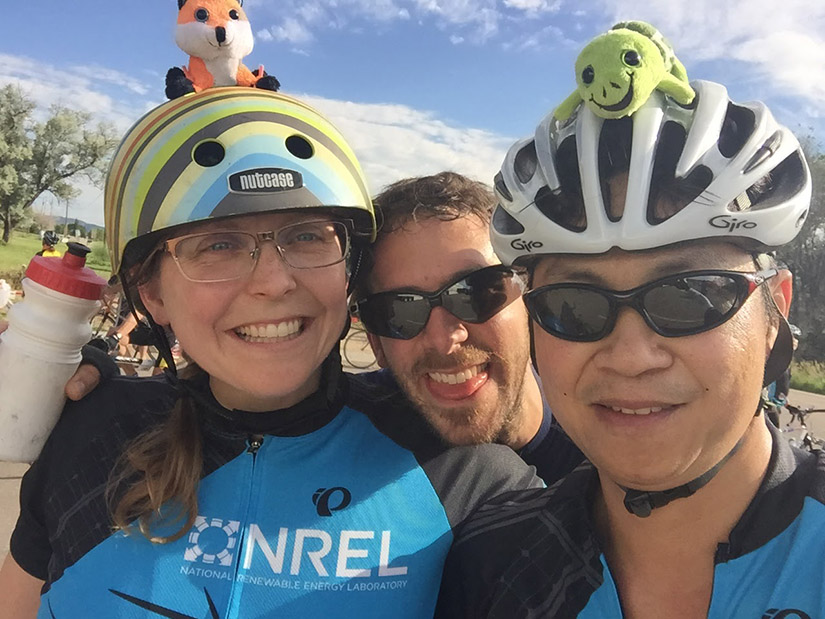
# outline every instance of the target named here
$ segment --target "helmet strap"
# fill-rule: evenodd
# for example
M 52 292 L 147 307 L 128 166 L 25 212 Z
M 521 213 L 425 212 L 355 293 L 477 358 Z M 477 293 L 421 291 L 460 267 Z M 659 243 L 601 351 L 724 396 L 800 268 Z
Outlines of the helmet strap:
M 713 467 L 698 477 L 687 483 L 677 487 L 660 491 L 646 491 L 634 489 L 619 485 L 625 492 L 624 504 L 628 512 L 642 518 L 649 517 L 653 509 L 664 506 L 676 499 L 689 497 L 708 483 L 715 477 L 724 464 L 728 462 L 741 446 L 745 438 L 744 434 L 729 452 Z M 763 411 L 766 402 L 761 397 L 754 416 L 759 417 Z
M 146 311 L 145 316 L 155 337 L 155 345 L 161 357 L 166 363 L 170 371 L 173 375 L 177 375 L 177 370 L 167 336 L 165 329 L 160 325 L 156 323 L 150 313 Z M 140 322 L 136 311 L 131 292 L 131 287 L 128 282 L 125 270 L 122 269 L 119 275 L 124 296 L 129 304 L 131 310 L 136 319 Z
M 674 488 L 660 491 L 645 491 L 619 486 L 625 491 L 624 504 L 627 511 L 641 518 L 645 518 L 651 515 L 653 509 L 662 507 L 677 499 L 689 497 L 712 480 L 727 461 L 738 451 L 744 440 L 744 435 L 739 440 L 723 459 L 708 471 L 689 482 Z M 761 406 L 757 412 L 761 411 Z

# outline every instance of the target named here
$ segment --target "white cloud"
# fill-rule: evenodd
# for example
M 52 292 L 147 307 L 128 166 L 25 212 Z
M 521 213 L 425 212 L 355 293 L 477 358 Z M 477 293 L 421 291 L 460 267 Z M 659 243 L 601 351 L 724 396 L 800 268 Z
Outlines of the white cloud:
M 551 12 L 557 12 L 561 6 L 561 0 L 504 0 L 503 4 L 506 7 L 517 9 L 532 14 Z
M 387 184 L 408 176 L 427 174 L 450 169 L 490 183 L 513 139 L 482 130 L 455 126 L 437 117 L 434 113 L 396 104 L 364 104 L 319 98 L 307 95 L 302 97 L 327 115 L 343 133 L 358 156 L 367 176 L 372 191 L 376 192 Z
M 327 28 L 339 30 L 358 28 L 357 22 L 389 23 L 414 20 L 420 25 L 425 26 L 430 23 L 455 35 L 449 27 L 459 27 L 466 31 L 456 35 L 478 42 L 486 41 L 498 34 L 503 19 L 518 20 L 557 12 L 562 5 L 562 0 L 295 0 L 281 0 L 278 4 L 268 3 L 256 7 L 258 19 L 270 14 L 276 25 L 268 29 L 274 39 L 281 40 L 276 33 L 293 29 L 297 23 L 303 26 L 307 33 L 312 33 L 312 38 L 306 38 L 306 43 L 320 38 L 319 31 Z M 261 40 L 272 40 L 264 36 Z
M 450 38 L 450 42 L 454 45 L 458 45 L 464 42 L 464 38 L 460 36 L 456 35 L 451 35 Z
M 63 105 L 94 114 L 96 118 L 105 119 L 120 130 L 125 130 L 137 117 L 151 106 L 161 102 L 163 98 L 146 96 L 151 92 L 160 92 L 162 82 L 156 86 L 136 80 L 131 76 L 109 69 L 98 67 L 72 67 L 60 68 L 24 57 L 0 54 L 0 84 L 15 83 L 37 103 L 44 113 L 51 105 Z
M 805 0 L 783 0 L 779 5 L 773 0 L 695 0 L 677 3 L 672 0 L 649 0 L 642 5 L 630 0 L 601 0 L 602 6 L 594 9 L 616 21 L 623 19 L 643 19 L 656 25 L 673 43 L 677 53 L 689 68 L 697 61 L 724 61 L 733 59 L 745 64 L 744 74 L 750 79 L 760 80 L 759 90 L 766 94 L 800 97 L 821 104 L 825 91 L 825 3 Z
M 293 17 L 287 17 L 280 25 L 274 26 L 269 29 L 269 33 L 274 40 L 279 41 L 284 41 L 295 44 L 304 44 L 313 40 L 314 36 L 306 26 Z
M 512 139 L 479 129 L 462 127 L 441 119 L 433 112 L 419 110 L 400 104 L 369 104 L 301 95 L 300 98 L 315 106 L 332 120 L 344 134 L 357 154 L 366 174 L 372 191 L 376 192 L 389 183 L 404 177 L 432 173 L 447 169 L 454 170 L 486 182 L 491 181 Z M 118 80 L 115 72 L 110 72 L 106 84 L 120 87 L 104 91 L 98 90 L 82 71 L 66 70 L 37 63 L 37 73 L 33 71 L 35 62 L 24 58 L 0 54 L 0 84 L 18 83 L 44 112 L 52 103 L 71 101 L 73 107 L 91 112 L 96 120 L 112 122 L 122 133 L 149 109 L 163 100 L 135 96 L 137 86 L 125 80 Z M 82 194 L 70 203 L 69 216 L 97 224 L 103 224 L 102 190 L 80 180 L 77 185 Z M 37 74 L 37 81 L 28 77 Z

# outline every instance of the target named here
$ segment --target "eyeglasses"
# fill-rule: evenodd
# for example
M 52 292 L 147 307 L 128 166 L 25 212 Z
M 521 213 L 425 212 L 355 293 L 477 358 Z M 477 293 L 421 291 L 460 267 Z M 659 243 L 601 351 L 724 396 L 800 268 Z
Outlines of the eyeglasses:
M 183 276 L 192 282 L 219 282 L 240 279 L 253 271 L 259 259 L 262 242 L 272 241 L 284 263 L 299 270 L 331 266 L 344 260 L 348 252 L 349 240 L 347 225 L 338 221 L 320 220 L 302 222 L 286 226 L 277 230 L 253 233 L 243 231 L 225 230 L 187 235 L 168 240 L 164 247 L 172 256 Z
M 426 326 L 433 308 L 438 306 L 442 307 L 455 317 L 466 322 L 476 324 L 485 322 L 522 295 L 526 287 L 524 271 L 500 265 L 494 265 L 477 270 L 450 283 L 440 290 L 432 293 L 399 290 L 377 293 L 355 302 L 352 307 L 353 313 L 359 317 L 367 331 L 379 336 L 397 339 L 411 339 L 420 334 Z
M 778 273 L 775 268 L 753 273 L 719 270 L 703 270 L 664 277 L 627 291 L 614 291 L 587 284 L 565 283 L 547 285 L 528 292 L 524 298 L 530 317 L 547 333 L 566 340 L 584 342 L 596 341 L 609 335 L 614 328 L 620 307 L 629 306 L 636 310 L 654 332 L 665 337 L 677 337 L 697 334 L 715 328 L 730 319 L 743 305 L 756 288 Z

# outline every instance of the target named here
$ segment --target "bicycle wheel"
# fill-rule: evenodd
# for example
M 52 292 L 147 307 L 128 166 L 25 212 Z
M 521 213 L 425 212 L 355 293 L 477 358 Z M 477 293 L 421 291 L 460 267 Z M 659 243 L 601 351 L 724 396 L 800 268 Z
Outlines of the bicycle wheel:
M 368 369 L 377 365 L 366 335 L 366 332 L 361 329 L 353 329 L 345 338 L 342 345 L 342 353 L 346 364 L 355 369 Z

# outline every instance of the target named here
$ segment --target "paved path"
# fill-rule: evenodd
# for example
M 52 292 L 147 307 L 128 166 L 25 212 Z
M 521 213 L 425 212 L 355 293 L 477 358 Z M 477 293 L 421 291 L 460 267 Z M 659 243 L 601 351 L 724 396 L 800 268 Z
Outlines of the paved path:
M 20 478 L 27 468 L 27 465 L 6 463 L 0 462 L 0 558 L 4 557 L 8 550 L 8 540 L 17 518 L 18 510 L 18 495 Z M 801 407 L 817 406 L 825 409 L 825 396 L 792 390 L 789 397 L 791 403 Z M 825 437 L 825 413 L 810 420 L 809 426 L 817 436 Z M 791 419 L 787 413 L 783 413 L 781 421 L 783 425 Z

